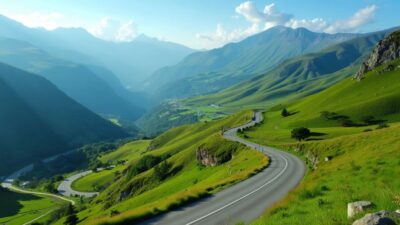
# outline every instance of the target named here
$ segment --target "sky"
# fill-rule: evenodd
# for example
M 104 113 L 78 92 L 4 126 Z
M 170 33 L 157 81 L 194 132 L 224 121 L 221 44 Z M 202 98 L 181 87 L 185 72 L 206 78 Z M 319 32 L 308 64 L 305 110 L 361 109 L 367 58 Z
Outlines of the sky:
M 20 22 L 29 27 L 40 27 L 51 30 L 61 27 L 82 27 L 95 36 L 102 39 L 118 42 L 127 42 L 142 34 L 163 40 L 179 43 L 197 49 L 210 49 L 220 47 L 228 43 L 240 41 L 249 36 L 278 25 L 295 28 L 304 27 L 316 32 L 336 33 L 341 32 L 369 32 L 388 28 L 400 25 L 400 0 L 255 0 L 251 1 L 229 0 L 146 0 L 49 0 L 0 0 L 0 14 Z

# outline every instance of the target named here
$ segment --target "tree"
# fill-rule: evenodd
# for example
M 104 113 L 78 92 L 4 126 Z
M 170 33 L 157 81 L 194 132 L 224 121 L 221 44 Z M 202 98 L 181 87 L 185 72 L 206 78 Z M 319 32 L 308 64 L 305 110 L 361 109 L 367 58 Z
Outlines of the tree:
M 159 180 L 164 180 L 168 175 L 169 171 L 171 167 L 171 166 L 170 162 L 169 164 L 166 160 L 164 161 L 158 165 L 154 167 L 154 173 L 155 177 Z
M 75 225 L 77 224 L 79 219 L 78 218 L 76 214 L 76 212 L 73 205 L 71 204 L 70 203 L 67 209 L 66 215 L 67 217 L 65 221 L 64 220 L 64 225 Z
M 290 115 L 290 114 L 287 110 L 286 108 L 283 108 L 281 112 L 281 115 L 284 117 L 286 117 Z
M 291 131 L 291 137 L 297 139 L 299 141 L 303 140 L 311 136 L 311 133 L 309 129 L 307 128 L 302 127 L 300 128 L 296 128 Z
M 372 116 L 365 116 L 361 118 L 362 122 L 363 122 L 368 125 L 370 125 L 374 123 L 375 122 L 375 118 Z

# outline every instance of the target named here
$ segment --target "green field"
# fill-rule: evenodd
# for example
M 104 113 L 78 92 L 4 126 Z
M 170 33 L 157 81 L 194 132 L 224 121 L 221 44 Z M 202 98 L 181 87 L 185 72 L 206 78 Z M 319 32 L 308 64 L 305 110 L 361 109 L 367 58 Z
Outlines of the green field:
M 232 127 L 249 121 L 252 117 L 252 112 L 248 111 L 231 116 L 219 121 L 198 123 L 179 127 L 169 130 L 151 141 L 145 141 L 128 143 L 117 150 L 101 157 L 101 161 L 117 161 L 121 159 L 129 159 L 128 163 L 124 165 L 126 169 L 115 181 L 94 200 L 88 209 L 80 212 L 79 217 L 84 219 L 81 224 L 115 224 L 130 221 L 134 221 L 138 218 L 159 213 L 206 195 L 211 194 L 248 177 L 265 167 L 268 163 L 268 159 L 261 153 L 248 148 L 243 145 L 223 139 L 220 133 L 222 127 Z M 167 177 L 161 181 L 154 178 L 156 171 L 152 168 L 134 175 L 130 175 L 133 167 L 138 164 L 143 157 L 148 155 L 159 156 L 171 166 Z M 196 159 L 196 149 L 201 145 L 214 155 L 222 158 L 228 154 L 233 154 L 232 159 L 217 166 L 211 167 L 200 166 Z M 113 171 L 100 172 L 86 177 L 80 181 L 85 181 L 83 187 L 90 187 L 91 180 L 101 180 Z M 130 191 L 130 195 L 121 201 L 119 199 L 121 193 Z M 120 213 L 110 217 L 111 211 Z
M 400 173 L 400 122 L 400 70 L 380 73 L 386 64 L 371 72 L 360 82 L 349 79 L 345 80 L 330 88 L 287 107 L 292 114 L 286 118 L 281 115 L 282 106 L 273 109 L 265 114 L 265 123 L 244 133 L 252 141 L 285 149 L 304 158 L 307 154 L 318 157 L 319 162 L 315 168 L 308 163 L 311 168 L 299 187 L 283 200 L 267 211 L 263 217 L 257 220 L 254 224 L 282 225 L 287 224 L 321 224 L 332 225 L 351 224 L 352 220 L 347 219 L 347 203 L 359 200 L 366 200 L 374 202 L 374 208 L 368 211 L 393 210 L 400 208 L 400 180 L 396 179 Z M 297 127 L 308 127 L 315 134 L 306 141 L 299 142 L 291 138 L 291 130 Z M 345 116 L 355 124 L 348 127 L 340 126 L 337 119 L 327 119 L 320 116 L 322 111 L 336 112 L 335 116 Z M 366 125 L 361 118 L 365 116 L 373 116 L 375 121 L 370 125 Z M 387 123 L 390 128 L 377 129 L 379 123 Z M 332 157 L 332 161 L 324 161 L 325 157 Z M 400 61 L 396 61 L 392 64 L 398 65 Z
M 131 142 L 122 146 L 116 151 L 106 154 L 100 157 L 99 160 L 104 163 L 109 163 L 112 165 L 116 165 L 118 161 L 122 160 L 126 160 L 128 162 L 124 165 L 119 165 L 112 169 L 108 169 L 93 173 L 79 179 L 72 183 L 72 188 L 79 191 L 88 192 L 100 191 L 109 186 L 114 180 L 116 176 L 116 173 L 121 173 L 129 164 L 129 161 L 137 159 L 146 152 L 147 148 L 150 143 L 150 140 L 141 140 L 137 141 Z
M 15 225 L 20 225 L 30 221 L 57 208 L 57 207 L 62 205 L 64 203 L 59 200 L 48 197 L 44 197 L 33 195 L 20 193 L 6 190 L 7 189 L 0 188 L 0 224 Z M 44 216 L 41 220 L 46 218 Z

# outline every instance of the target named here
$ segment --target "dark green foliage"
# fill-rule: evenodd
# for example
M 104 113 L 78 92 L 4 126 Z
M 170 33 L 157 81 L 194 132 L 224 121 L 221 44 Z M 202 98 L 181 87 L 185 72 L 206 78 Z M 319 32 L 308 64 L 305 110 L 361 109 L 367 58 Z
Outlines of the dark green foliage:
M 165 160 L 166 161 L 164 161 L 158 165 L 154 167 L 154 175 L 157 179 L 161 181 L 168 177 L 170 170 L 172 166 L 172 165 Z
M 361 118 L 361 121 L 368 125 L 374 124 L 375 120 L 374 116 L 365 116 Z
M 162 161 L 162 157 L 158 156 L 150 155 L 145 155 L 136 163 L 130 168 L 129 169 L 128 175 L 127 178 L 129 179 L 136 175 L 140 173 L 148 170 L 152 168 L 160 162 Z
M 385 123 L 380 123 L 376 129 L 381 129 L 390 127 L 389 126 L 389 125 Z
M 76 214 L 76 212 L 74 206 L 71 204 L 69 204 L 69 205 L 66 212 L 66 218 L 64 222 L 64 225 L 76 225 L 78 223 L 79 219 Z
M 113 139 L 123 137 L 127 134 L 124 131 L 78 104 L 45 79 L 33 74 L 22 71 L 4 64 L 0 64 L 0 100 L 3 105 L 8 105 L 0 110 L 0 176 L 6 173 L 19 168 L 24 165 L 70 150 L 82 144 L 99 141 L 103 139 Z
M 282 108 L 281 115 L 284 117 L 286 117 L 290 115 L 286 108 L 284 108 L 283 110 Z
M 311 136 L 311 133 L 309 129 L 307 128 L 302 127 L 300 128 L 296 128 L 291 131 L 291 137 L 300 141 L 305 139 Z
M 341 126 L 344 127 L 348 127 L 353 126 L 353 123 L 350 119 L 346 118 L 342 118 L 338 120 Z

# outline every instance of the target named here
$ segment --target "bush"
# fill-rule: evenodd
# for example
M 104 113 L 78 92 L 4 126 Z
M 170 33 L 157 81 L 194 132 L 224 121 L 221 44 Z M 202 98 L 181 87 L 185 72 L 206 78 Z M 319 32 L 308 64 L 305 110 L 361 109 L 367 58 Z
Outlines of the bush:
M 309 129 L 307 128 L 302 127 L 300 128 L 296 128 L 291 131 L 291 137 L 296 139 L 300 141 L 305 139 L 311 136 L 311 133 Z
M 168 176 L 169 172 L 170 168 L 171 170 L 172 165 L 166 161 L 163 161 L 163 162 L 156 166 L 155 165 L 154 171 L 154 175 L 159 181 L 163 180 Z
M 286 117 L 290 115 L 286 108 L 283 108 L 281 112 L 281 115 L 284 117 Z
M 376 129 L 381 129 L 390 127 L 389 126 L 389 125 L 385 123 L 380 123 Z
M 145 155 L 129 170 L 128 178 L 130 178 L 138 174 L 148 170 L 152 168 L 160 162 L 162 161 L 162 157 L 158 156 L 150 155 Z
M 370 125 L 374 123 L 375 122 L 375 118 L 372 116 L 365 116 L 361 118 L 361 121 L 368 125 Z

